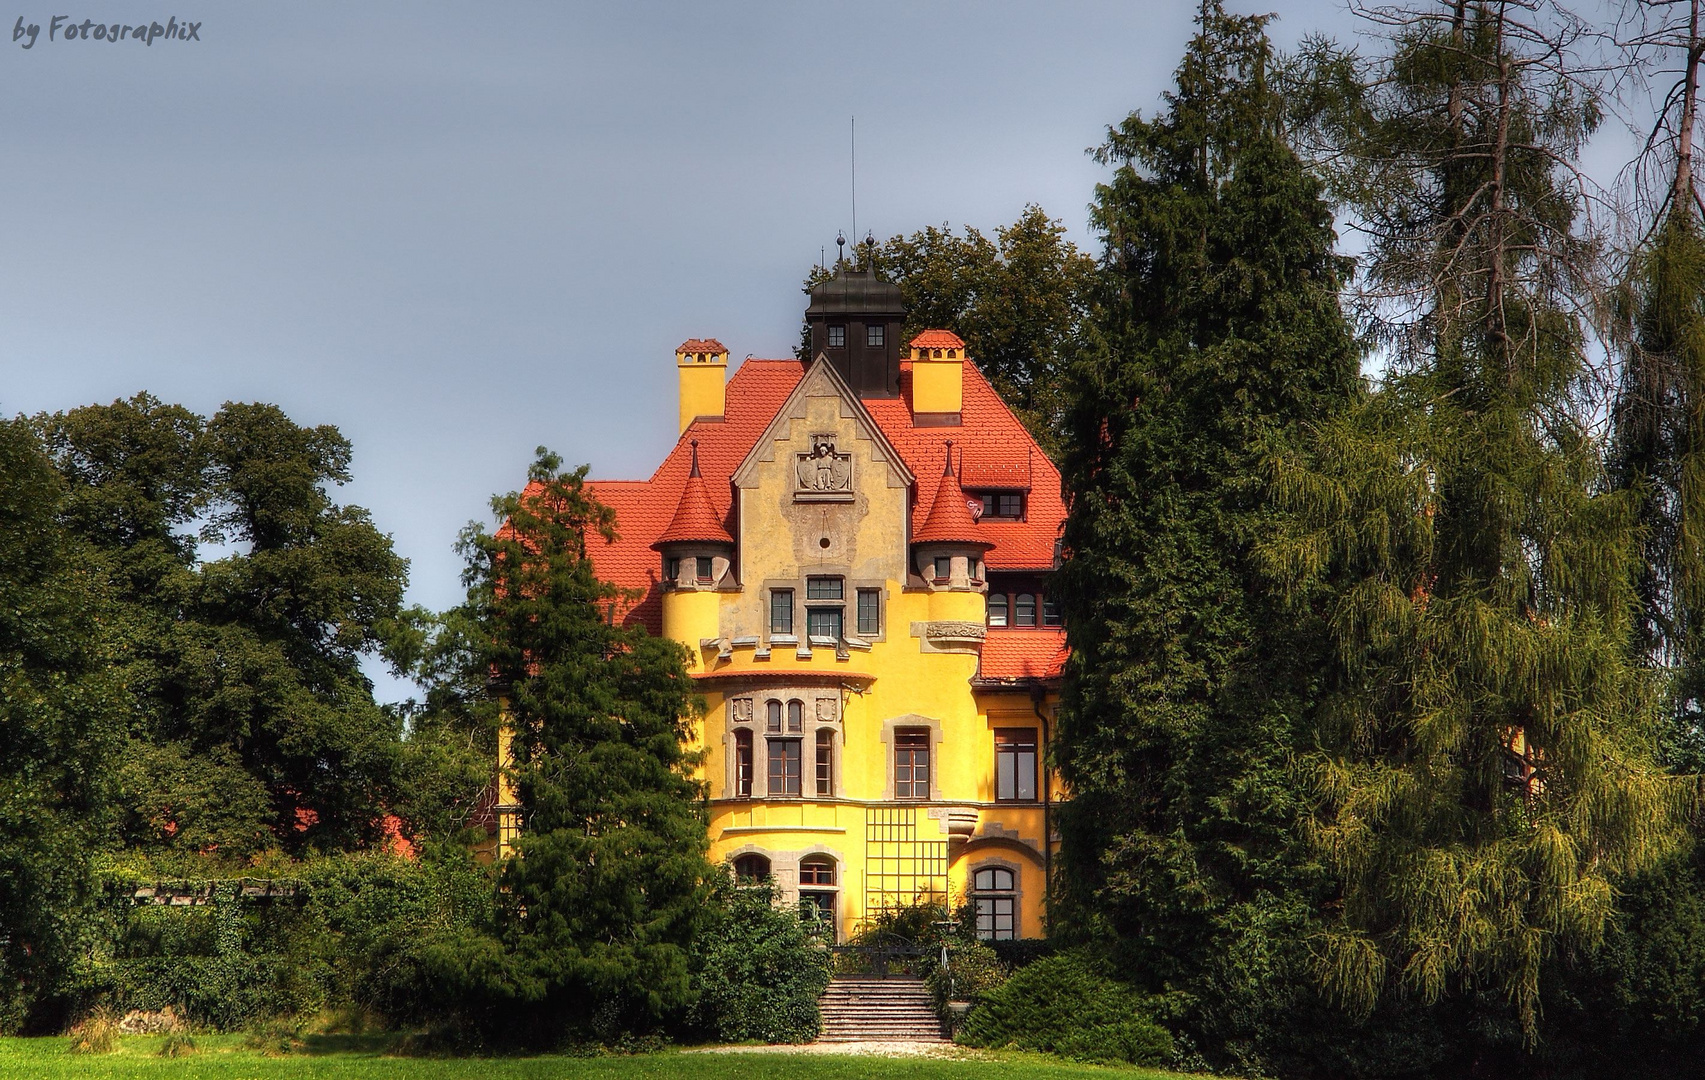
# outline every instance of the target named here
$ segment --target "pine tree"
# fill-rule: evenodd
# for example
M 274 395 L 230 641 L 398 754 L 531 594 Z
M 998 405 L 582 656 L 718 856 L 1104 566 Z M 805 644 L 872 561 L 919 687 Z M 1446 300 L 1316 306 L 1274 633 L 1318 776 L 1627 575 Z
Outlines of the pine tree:
M 1061 905 L 1075 931 L 1117 940 L 1128 971 L 1156 986 L 1190 990 L 1200 1005 L 1196 1034 L 1215 1043 L 1253 1036 L 1289 980 L 1306 982 L 1306 957 L 1296 955 L 1323 883 L 1303 835 L 1304 805 L 1287 761 L 1306 741 L 1327 642 L 1323 622 L 1303 604 L 1291 606 L 1256 554 L 1278 526 L 1264 481 L 1267 456 L 1347 406 L 1360 393 L 1358 350 L 1337 298 L 1350 268 L 1336 253 L 1332 216 L 1318 183 L 1286 143 L 1264 17 L 1236 17 L 1206 2 L 1162 114 L 1124 119 L 1099 153 L 1116 171 L 1097 191 L 1092 221 L 1105 240 L 1092 346 L 1074 363 L 1068 386 L 1070 436 L 1062 474 L 1072 502 L 1065 537 L 1069 557 L 1056 576 L 1072 650 L 1055 752 L 1073 795 L 1062 816 Z
M 535 1040 L 573 1032 L 601 1037 L 646 1026 L 686 1004 L 690 984 L 686 946 L 703 912 L 713 871 L 708 862 L 705 793 L 691 774 L 688 725 L 697 705 L 680 644 L 615 624 L 608 614 L 619 592 L 596 577 L 586 551 L 588 536 L 613 535 L 614 516 L 584 490 L 585 469 L 561 473 L 559 459 L 541 449 L 526 490 L 493 501 L 504 526 L 494 535 L 475 528 L 465 534 L 471 614 L 489 636 L 482 664 L 503 696 L 514 735 L 514 773 L 522 806 L 520 853 L 502 868 L 504 947 L 509 961 L 506 991 L 526 1007 L 504 1021 L 526 1027 Z
M 1654 764 L 1650 681 L 1628 658 L 1635 533 L 1629 498 L 1607 493 L 1599 452 L 1575 392 L 1584 368 L 1583 318 L 1597 253 L 1578 216 L 1586 200 L 1573 164 L 1598 118 L 1597 96 L 1572 59 L 1582 27 L 1558 7 L 1514 0 L 1457 0 L 1449 5 L 1375 11 L 1389 48 L 1371 60 L 1317 52 L 1320 83 L 1348 89 L 1322 125 L 1357 225 L 1370 239 L 1357 299 L 1391 364 L 1383 388 L 1344 422 L 1324 427 L 1311 455 L 1292 456 L 1278 468 L 1280 500 L 1297 514 L 1296 531 L 1270 548 L 1276 564 L 1302 584 L 1330 568 L 1348 581 L 1331 606 L 1338 686 L 1324 705 L 1319 751 L 1306 762 L 1320 802 L 1314 837 L 1343 885 L 1340 917 L 1323 940 L 1319 973 L 1343 1002 L 1367 1010 L 1394 985 L 1432 1002 L 1454 989 L 1486 989 L 1509 999 L 1531 1039 L 1545 961 L 1560 949 L 1595 942 L 1611 910 L 1614 876 L 1650 863 L 1670 840 L 1670 789 Z

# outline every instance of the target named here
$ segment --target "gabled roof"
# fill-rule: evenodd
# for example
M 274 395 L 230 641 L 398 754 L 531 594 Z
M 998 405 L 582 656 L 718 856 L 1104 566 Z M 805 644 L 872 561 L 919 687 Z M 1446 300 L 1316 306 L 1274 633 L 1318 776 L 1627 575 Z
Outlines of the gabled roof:
M 756 464 L 770 459 L 772 443 L 786 437 L 788 421 L 806 417 L 805 395 L 810 385 L 818 380 L 828 383 L 842 401 L 842 408 L 850 412 L 860 435 L 876 443 L 875 457 L 886 462 L 892 470 L 891 479 L 901 486 L 911 485 L 916 478 L 896 448 L 826 356 L 820 354 L 806 370 L 803 377 L 788 396 L 732 475 L 733 485 L 744 486 L 754 483 Z
M 981 649 L 978 673 L 974 681 L 985 686 L 1024 683 L 1036 680 L 1048 681 L 1060 678 L 1069 652 L 1063 630 L 995 629 L 988 632 Z
M 594 538 L 590 545 L 594 566 L 602 578 L 639 594 L 619 614 L 623 620 L 661 632 L 661 559 L 652 546 L 666 531 L 680 506 L 691 468 L 692 440 L 697 439 L 704 494 L 711 514 L 724 530 L 734 532 L 732 476 L 768 430 L 804 378 L 809 366 L 798 360 L 746 360 L 735 369 L 726 386 L 724 418 L 694 420 L 648 481 L 588 481 L 587 491 L 616 512 L 617 541 L 606 543 Z M 1004 478 L 1007 485 L 1028 489 L 1024 520 L 980 520 L 975 523 L 975 536 L 991 544 L 983 559 L 991 572 L 1052 569 L 1056 542 L 1065 514 L 1057 470 L 973 363 L 964 363 L 961 424 L 954 428 L 914 425 L 910 404 L 910 361 L 902 361 L 900 397 L 854 399 L 875 426 L 875 433 L 895 453 L 894 467 L 911 477 L 938 478 L 946 471 L 945 437 L 953 438 L 956 469 L 974 491 L 973 477 Z M 912 522 L 927 522 L 941 486 L 927 480 L 914 486 Z

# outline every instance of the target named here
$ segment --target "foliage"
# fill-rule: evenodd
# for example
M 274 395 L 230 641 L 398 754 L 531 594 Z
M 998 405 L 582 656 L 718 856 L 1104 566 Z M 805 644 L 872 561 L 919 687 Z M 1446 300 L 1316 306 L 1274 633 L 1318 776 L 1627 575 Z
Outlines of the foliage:
M 123 690 L 113 671 L 113 641 L 106 631 L 110 612 L 107 592 L 88 549 L 54 520 L 65 490 L 27 424 L 0 420 L 0 1031 L 12 1031 L 27 1023 L 58 1026 L 52 1013 L 85 950 L 94 902 L 93 859 L 106 842 L 111 820 L 111 766 L 123 735 Z
M 558 458 L 541 449 L 525 491 L 494 499 L 493 508 L 503 525 L 495 535 L 473 525 L 463 534 L 469 600 L 460 619 L 483 635 L 465 653 L 499 689 L 513 733 L 513 773 L 524 822 L 519 855 L 502 866 L 498 922 L 494 932 L 448 931 L 422 942 L 423 963 L 437 978 L 430 1006 L 487 1030 L 498 1019 L 505 1037 L 537 1042 L 572 1038 L 611 1042 L 625 1032 L 642 1032 L 690 1004 L 689 946 L 707 911 L 706 812 L 702 787 L 690 775 L 695 760 L 685 751 L 689 721 L 700 706 L 686 673 L 684 648 L 604 617 L 618 591 L 595 576 L 586 550 L 590 535 L 613 535 L 613 514 L 585 492 L 585 469 L 563 474 Z
M 185 1032 L 180 1031 L 168 1032 L 162 1039 L 158 1052 L 158 1056 L 168 1058 L 180 1058 L 194 1055 L 198 1049 L 192 1036 Z
M 1098 191 L 1091 218 L 1105 242 L 1094 334 L 1069 373 L 1070 435 L 1062 475 L 1071 499 L 1064 540 L 1069 557 L 1054 577 L 1071 648 L 1054 753 L 1073 796 L 1061 809 L 1060 922 L 1071 936 L 1115 948 L 1123 971 L 1140 972 L 1150 986 L 1187 989 L 1196 1004 L 1187 1026 L 1213 1050 L 1284 1027 L 1285 987 L 1306 976 L 1304 943 L 1330 887 L 1303 833 L 1308 796 L 1290 770 L 1292 756 L 1309 745 L 1329 647 L 1322 607 L 1330 582 L 1292 602 L 1258 553 L 1283 527 L 1268 484 L 1268 457 L 1348 406 L 1358 395 L 1357 350 L 1337 298 L 1349 267 L 1334 251 L 1333 217 L 1317 182 L 1284 140 L 1264 18 L 1231 16 L 1207 3 L 1160 115 L 1131 115 L 1110 131 L 1099 157 L 1116 168 Z
M 931 226 L 907 236 L 896 235 L 881 244 L 856 245 L 859 259 L 899 286 L 908 309 L 902 344 L 929 327 L 953 330 L 966 342 L 966 352 L 1048 453 L 1057 459 L 1061 447 L 1063 403 L 1059 385 L 1090 302 L 1095 262 L 1066 239 L 1063 224 L 1032 204 L 1010 225 L 997 228 L 993 238 L 968 225 L 961 236 L 948 224 Z M 806 289 L 829 276 L 828 270 L 816 267 L 806 280 Z M 807 332 L 800 347 L 802 360 L 810 344 Z
M 934 963 L 926 977 L 938 1014 L 946 1018 L 949 1002 L 977 1002 L 1002 985 L 1010 973 L 996 951 L 988 943 L 974 939 L 958 941 L 948 946 L 947 964 Z
M 111 1054 L 117 1047 L 119 1021 L 108 1011 L 101 1010 L 90 1015 L 73 1028 L 69 1036 L 69 1052 L 76 1055 L 99 1054 Z
M 332 426 L 299 427 L 273 405 L 227 403 L 211 420 L 145 395 L 34 419 L 68 488 L 61 520 L 99 553 L 100 570 L 118 602 L 112 623 L 119 646 L 118 668 L 134 703 L 128 727 L 134 740 L 160 748 L 161 776 L 131 770 L 127 841 L 149 847 L 254 849 L 254 783 L 266 791 L 273 838 L 294 851 L 372 843 L 396 778 L 398 723 L 376 706 L 358 661 L 381 648 L 380 630 L 398 611 L 407 568 L 362 509 L 333 504 L 325 486 L 350 480 L 351 446 Z M 211 814 L 207 791 L 231 784 L 235 802 L 229 813 Z M 236 765 L 254 779 L 246 784 L 229 772 Z
M 796 911 L 779 905 L 773 888 L 768 884 L 736 885 L 730 877 L 718 877 L 711 902 L 712 916 L 693 938 L 692 953 L 693 1002 L 687 1016 L 690 1027 L 725 1042 L 803 1043 L 815 1039 L 819 1028 L 818 1000 L 829 981 L 829 953 Z
M 1175 1048 L 1171 1034 L 1153 1019 L 1158 1002 L 1101 973 L 1092 962 L 1080 953 L 1062 953 L 1025 967 L 988 994 L 971 1013 L 963 1030 L 962 1041 L 974 1046 L 1042 1051 L 1081 1061 L 1099 1063 L 1159 1064 L 1170 1059 Z
M 1316 67 L 1359 88 L 1324 124 L 1340 186 L 1371 243 L 1358 293 L 1369 327 L 1391 346 L 1391 371 L 1381 392 L 1343 421 L 1324 425 L 1310 454 L 1286 454 L 1277 468 L 1277 492 L 1296 528 L 1270 547 L 1275 568 L 1303 589 L 1338 574 L 1330 615 L 1336 648 L 1315 751 L 1304 764 L 1319 800 L 1314 839 L 1343 884 L 1342 914 L 1323 939 L 1319 973 L 1338 999 L 1364 1014 L 1394 986 L 1430 1002 L 1472 987 L 1511 1000 L 1529 1040 L 1536 1036 L 1542 971 L 1556 949 L 1591 947 L 1611 916 L 1615 876 L 1647 866 L 1671 840 L 1669 789 L 1655 765 L 1651 683 L 1628 660 L 1635 532 L 1630 500 L 1610 493 L 1575 388 L 1584 370 L 1582 314 L 1596 247 L 1576 225 L 1583 198 L 1572 165 L 1600 113 L 1568 46 L 1580 30 L 1561 9 L 1509 2 L 1385 12 L 1386 52 L 1329 54 Z

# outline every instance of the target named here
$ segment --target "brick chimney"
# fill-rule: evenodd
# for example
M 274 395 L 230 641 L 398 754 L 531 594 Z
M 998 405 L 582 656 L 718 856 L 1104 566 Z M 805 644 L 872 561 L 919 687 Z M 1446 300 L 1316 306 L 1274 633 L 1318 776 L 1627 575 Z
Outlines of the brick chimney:
M 723 420 L 725 412 L 725 392 L 727 372 L 728 350 L 716 339 L 689 339 L 676 349 L 679 384 L 679 430 L 684 433 L 695 419 Z
M 919 334 L 909 343 L 912 365 L 912 408 L 915 424 L 921 426 L 936 425 L 951 426 L 959 424 L 963 398 L 963 366 L 965 351 L 964 341 L 950 331 L 939 329 L 928 329 Z

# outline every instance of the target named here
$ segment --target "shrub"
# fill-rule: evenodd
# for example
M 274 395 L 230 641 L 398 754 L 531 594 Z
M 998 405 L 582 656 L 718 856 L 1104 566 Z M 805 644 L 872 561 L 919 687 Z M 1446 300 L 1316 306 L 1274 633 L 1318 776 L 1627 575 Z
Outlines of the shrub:
M 695 1000 L 688 1013 L 688 1024 L 697 1032 L 723 1041 L 808 1042 L 816 1037 L 820 1023 L 818 999 L 829 980 L 829 955 L 795 911 L 776 906 L 774 891 L 768 886 L 736 886 L 731 879 L 719 882 L 713 895 L 713 915 L 694 941 L 691 959 Z
M 955 942 L 948 946 L 949 967 L 943 968 L 939 962 L 934 964 L 926 978 L 935 999 L 937 1011 L 945 1017 L 948 1001 L 978 1002 L 1008 979 L 1008 971 L 994 949 L 985 942 L 974 940 Z
M 119 1023 L 110 1012 L 104 1009 L 92 1014 L 71 1030 L 69 1051 L 74 1054 L 108 1054 L 116 1049 Z
M 189 1056 L 197 1053 L 197 1048 L 191 1036 L 184 1032 L 176 1031 L 165 1035 L 157 1054 L 162 1057 L 173 1058 Z
M 1091 1063 L 1163 1064 L 1175 1052 L 1171 1034 L 1152 1019 L 1158 1002 L 1101 973 L 1084 955 L 1068 952 L 1037 961 L 1019 970 L 986 995 L 967 1020 L 961 1039 L 973 1046 L 1041 1051 Z

